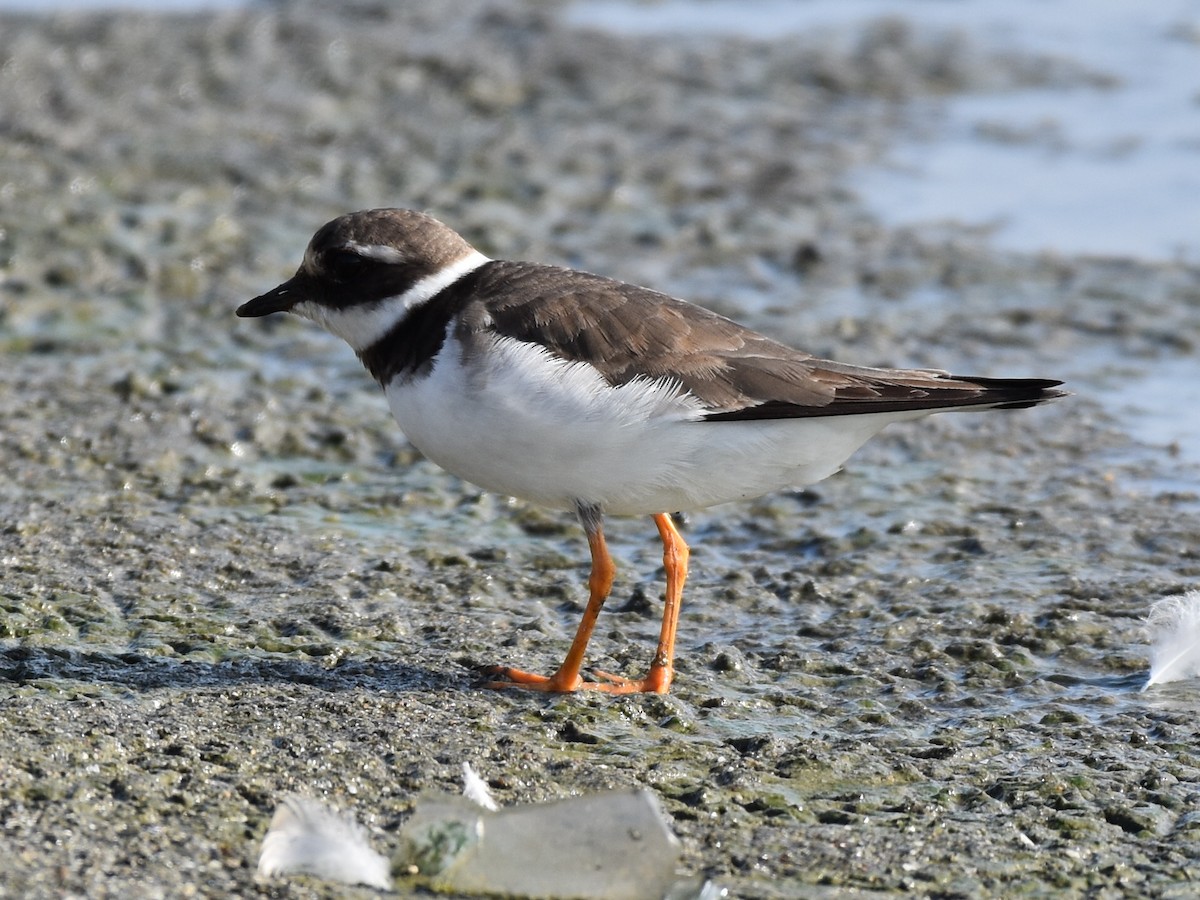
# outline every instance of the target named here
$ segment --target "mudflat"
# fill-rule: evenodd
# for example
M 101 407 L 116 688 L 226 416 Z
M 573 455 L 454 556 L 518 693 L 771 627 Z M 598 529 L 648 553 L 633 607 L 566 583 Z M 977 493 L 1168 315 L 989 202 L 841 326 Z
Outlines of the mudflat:
M 870 891 L 950 897 L 1190 896 L 1200 869 L 1200 760 L 1194 683 L 1140 691 L 1149 663 L 1142 621 L 1152 603 L 1200 579 L 1200 473 L 1186 455 L 1136 441 L 1111 397 L 1127 377 L 1194 360 L 1200 315 L 1200 270 L 1182 263 L 997 253 L 979 229 L 884 227 L 855 196 L 851 169 L 893 142 L 914 99 L 1018 84 L 1087 82 L 1069 62 L 997 54 L 888 20 L 839 41 L 617 35 L 568 27 L 558 5 L 490 0 L 423 5 L 297 3 L 193 14 L 0 15 L 0 747 L 0 894 L 13 897 L 355 896 L 312 878 L 256 882 L 257 849 L 276 803 L 295 790 L 354 812 L 383 852 L 422 791 L 455 790 L 468 760 L 507 804 L 623 786 L 654 789 L 683 843 L 685 864 L 741 897 L 835 897 Z M 1066 377 L 1076 396 L 1037 411 L 939 417 L 885 432 L 826 483 L 688 517 L 693 567 L 679 631 L 677 682 L 668 697 L 532 696 L 475 689 L 478 668 L 498 662 L 549 670 L 562 656 L 586 594 L 587 548 L 574 520 L 485 494 L 426 463 L 402 440 L 381 395 L 343 344 L 301 321 L 238 321 L 232 310 L 290 274 L 313 230 L 335 214 L 378 205 L 429 210 L 490 255 L 561 263 L 649 285 L 703 304 L 811 352 L 865 364 L 944 367 L 968 375 Z M 654 645 L 662 586 L 657 536 L 650 522 L 614 518 L 607 527 L 619 577 L 591 647 L 597 668 L 638 675 Z

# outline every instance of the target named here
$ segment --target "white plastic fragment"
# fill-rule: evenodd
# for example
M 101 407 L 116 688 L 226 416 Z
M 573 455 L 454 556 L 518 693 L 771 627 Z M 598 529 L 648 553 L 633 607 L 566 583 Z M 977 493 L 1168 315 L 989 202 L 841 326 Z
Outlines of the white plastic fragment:
M 302 873 L 345 884 L 361 884 L 388 891 L 392 884 L 389 861 L 373 850 L 367 841 L 365 830 L 352 818 L 314 800 L 296 795 L 287 795 L 276 810 L 264 839 L 258 865 L 258 874 L 265 877 Z
M 680 848 L 651 791 L 608 791 L 546 803 L 514 806 L 491 813 L 462 798 L 448 795 L 423 797 L 401 831 L 400 864 L 414 868 L 437 889 L 464 893 L 586 900 L 644 900 L 668 896 L 675 882 Z

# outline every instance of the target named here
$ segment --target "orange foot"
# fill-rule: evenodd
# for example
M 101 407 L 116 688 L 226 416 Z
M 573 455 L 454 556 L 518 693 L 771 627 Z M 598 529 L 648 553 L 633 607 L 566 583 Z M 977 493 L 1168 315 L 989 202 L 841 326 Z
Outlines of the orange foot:
M 652 666 L 647 676 L 641 679 L 631 679 L 601 671 L 595 671 L 598 681 L 586 681 L 577 673 L 565 673 L 561 670 L 552 676 L 544 676 L 505 666 L 497 666 L 486 669 L 486 674 L 496 679 L 485 683 L 481 686 L 488 689 L 514 689 L 558 693 L 567 693 L 583 690 L 604 692 L 614 694 L 643 693 L 668 693 L 672 678 L 673 672 L 666 666 Z

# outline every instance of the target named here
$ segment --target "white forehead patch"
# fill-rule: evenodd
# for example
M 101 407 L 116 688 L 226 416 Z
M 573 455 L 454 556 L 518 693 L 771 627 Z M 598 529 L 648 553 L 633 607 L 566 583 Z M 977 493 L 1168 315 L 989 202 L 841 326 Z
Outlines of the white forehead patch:
M 392 246 L 373 244 L 369 245 L 353 241 L 348 241 L 334 249 L 346 250 L 364 258 L 373 260 L 386 264 L 398 264 L 406 262 L 407 258 Z M 319 271 L 317 251 L 310 245 L 305 251 L 302 266 L 307 272 L 314 273 Z
M 352 241 L 348 241 L 342 247 L 365 258 L 372 259 L 387 264 L 399 264 L 407 261 L 406 257 L 393 247 L 386 245 L 380 245 L 376 244 L 368 245 Z

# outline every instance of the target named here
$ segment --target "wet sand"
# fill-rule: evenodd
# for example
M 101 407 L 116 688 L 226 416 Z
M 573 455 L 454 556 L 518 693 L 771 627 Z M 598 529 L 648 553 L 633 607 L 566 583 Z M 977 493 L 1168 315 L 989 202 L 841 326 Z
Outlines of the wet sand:
M 1104 381 L 1196 355 L 1200 271 L 1181 265 L 996 253 L 970 228 L 887 229 L 865 213 L 847 173 L 894 141 L 912 99 L 1014 84 L 1076 84 L 1091 77 L 1066 62 L 990 55 L 961 41 L 883 21 L 844 43 L 619 37 L 563 27 L 553 5 L 497 1 L 402 11 L 380 4 L 297 4 L 221 14 L 0 17 L 0 380 L 0 605 L 0 894 L 13 897 L 369 896 L 304 877 L 261 885 L 253 875 L 259 843 L 278 799 L 299 790 L 354 812 L 385 851 L 421 791 L 458 789 L 461 761 L 470 760 L 505 804 L 634 785 L 655 789 L 683 842 L 685 863 L 743 897 L 833 897 L 875 892 L 950 897 L 1191 897 L 1200 868 L 1200 767 L 1195 683 L 1138 693 L 1148 666 L 1141 621 L 1151 603 L 1200 579 L 1200 473 L 1169 449 L 1139 445 L 1105 401 Z M 585 597 L 586 546 L 573 520 L 484 494 L 424 461 L 402 441 L 379 394 L 346 347 L 301 321 L 237 321 L 232 309 L 290 273 L 315 227 L 348 209 L 385 205 L 427 208 L 492 255 L 568 264 L 654 286 L 705 304 L 819 354 L 867 364 L 930 365 L 981 375 L 1071 376 L 1076 397 L 1037 411 L 939 418 L 886 432 L 826 483 L 688 517 L 694 563 L 680 628 L 678 681 L 670 697 L 537 697 L 476 690 L 477 667 L 502 662 L 549 671 L 564 653 Z M 620 573 L 590 657 L 598 668 L 636 674 L 651 656 L 663 585 L 652 523 L 613 519 L 608 529 Z

